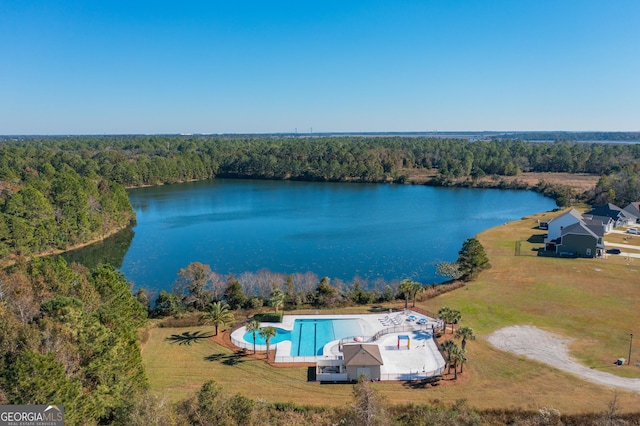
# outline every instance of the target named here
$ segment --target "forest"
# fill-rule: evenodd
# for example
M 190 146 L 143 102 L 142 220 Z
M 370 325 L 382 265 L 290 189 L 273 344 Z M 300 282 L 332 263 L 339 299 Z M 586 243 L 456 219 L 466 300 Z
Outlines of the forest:
M 19 177 L 26 167 L 38 169 L 49 162 L 54 168 L 64 162 L 81 176 L 99 176 L 126 186 L 153 185 L 217 177 L 240 177 L 270 179 L 291 179 L 325 181 L 404 182 L 408 170 L 435 170 L 442 183 L 447 179 L 466 176 L 472 178 L 488 175 L 513 176 L 523 172 L 559 172 L 610 175 L 629 168 L 635 173 L 640 155 L 640 144 L 580 143 L 569 141 L 546 143 L 534 143 L 517 140 L 472 141 L 461 139 L 406 137 L 367 137 L 345 136 L 336 137 L 202 136 L 121 136 L 79 137 L 30 138 L 5 141 L 2 145 L 6 151 L 0 166 L 0 179 L 4 180 Z M 6 157 L 18 157 L 20 161 L 9 161 Z
M 560 207 L 578 202 L 627 204 L 640 199 L 640 144 L 586 143 L 571 142 L 535 143 L 516 140 L 471 141 L 459 139 L 388 136 L 363 137 L 351 136 L 323 137 L 245 136 L 74 136 L 70 137 L 34 137 L 6 138 L 0 142 L 0 260 L 6 265 L 17 257 L 59 251 L 100 239 L 124 228 L 136 218 L 124 188 L 209 179 L 216 177 L 321 181 L 420 183 L 442 186 L 487 186 L 479 178 L 492 175 L 496 178 L 489 186 L 525 188 L 516 182 L 507 186 L 500 180 L 500 176 L 517 176 L 525 172 L 553 172 L 586 173 L 601 176 L 598 186 L 587 194 L 576 194 L 568 187 L 541 182 L 532 189 L 554 198 Z M 415 182 L 412 178 L 416 173 L 429 176 L 425 181 Z
M 18 149 L 3 147 L 0 152 L 0 256 L 2 263 L 6 264 L 21 256 L 62 251 L 68 248 L 102 238 L 122 229 L 132 222 L 135 216 L 124 187 L 95 173 L 85 172 L 79 165 L 69 161 L 62 153 L 41 149 Z
M 91 271 L 77 264 L 70 267 L 60 258 L 35 259 L 30 262 L 18 262 L 8 270 L 0 271 L 0 383 L 0 404 L 47 404 L 52 403 L 64 405 L 66 424 L 124 424 L 135 398 L 146 389 L 146 378 L 142 366 L 136 331 L 146 323 L 146 311 L 133 297 L 125 277 L 110 266 L 102 266 Z

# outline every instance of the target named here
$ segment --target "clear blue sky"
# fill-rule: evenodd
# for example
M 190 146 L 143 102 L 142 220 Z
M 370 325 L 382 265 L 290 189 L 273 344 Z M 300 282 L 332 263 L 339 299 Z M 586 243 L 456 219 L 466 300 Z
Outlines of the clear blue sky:
M 558 130 L 640 131 L 640 0 L 559 0 L 319 1 L 142 1 L 0 0 L 0 134 L 207 133 L 307 132 L 364 131 Z

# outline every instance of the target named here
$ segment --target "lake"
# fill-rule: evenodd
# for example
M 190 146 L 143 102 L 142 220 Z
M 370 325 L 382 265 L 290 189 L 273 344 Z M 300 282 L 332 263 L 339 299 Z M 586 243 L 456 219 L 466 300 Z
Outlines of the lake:
M 221 274 L 255 272 L 265 268 L 278 273 L 312 272 L 318 275 L 350 281 L 356 276 L 371 282 L 379 278 L 388 282 L 408 278 L 424 283 L 441 282 L 445 279 L 436 275 L 435 264 L 445 261 L 455 261 L 463 241 L 488 228 L 535 213 L 555 209 L 555 201 L 530 191 L 456 188 L 381 184 L 316 183 L 309 182 L 221 179 L 129 190 L 129 196 L 138 218 L 133 229 L 94 247 L 76 251 L 67 259 L 90 263 L 107 261 L 116 265 L 136 287 L 144 287 L 154 292 L 171 289 L 178 271 L 195 261 L 210 265 L 213 271 Z

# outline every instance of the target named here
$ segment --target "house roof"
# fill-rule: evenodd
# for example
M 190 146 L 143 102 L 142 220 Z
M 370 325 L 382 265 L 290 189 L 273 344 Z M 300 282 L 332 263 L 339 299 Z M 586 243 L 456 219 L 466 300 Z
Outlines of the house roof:
M 578 211 L 577 210 L 572 208 L 572 209 L 558 216 L 547 221 L 547 223 L 550 223 L 554 221 L 567 215 L 570 215 L 574 217 L 579 220 L 582 220 L 582 214 Z
M 591 236 L 597 239 L 600 237 L 594 232 L 586 225 L 583 222 L 579 222 L 568 226 L 562 229 L 561 233 L 563 237 L 568 234 L 581 235 L 586 235 Z
M 609 217 L 597 216 L 585 215 L 584 218 L 583 223 L 599 237 L 604 237 L 606 225 L 614 221 Z
M 607 216 L 612 218 L 616 220 L 622 217 L 626 217 L 627 215 L 621 208 L 611 203 L 606 204 L 598 206 L 594 206 L 587 214 L 591 214 L 595 216 Z
M 604 238 L 605 232 L 604 226 L 600 224 L 589 224 L 587 223 L 586 225 L 589 230 L 598 237 L 600 238 Z
M 343 347 L 345 366 L 356 365 L 360 365 L 365 366 L 370 365 L 375 366 L 379 366 L 383 365 L 381 354 L 377 344 L 345 344 Z
M 623 209 L 625 212 L 629 213 L 637 218 L 640 218 L 640 202 L 632 202 Z
M 597 224 L 605 225 L 609 223 L 613 223 L 614 221 L 611 217 L 607 216 L 602 216 L 589 214 L 585 214 L 584 216 L 583 214 L 583 222 L 584 222 L 588 224 L 594 223 L 593 224 L 599 223 Z

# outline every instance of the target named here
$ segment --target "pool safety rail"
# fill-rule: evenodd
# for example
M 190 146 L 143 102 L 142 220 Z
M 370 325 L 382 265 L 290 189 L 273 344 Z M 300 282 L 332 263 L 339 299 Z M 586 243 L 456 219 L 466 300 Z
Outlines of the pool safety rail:
M 380 373 L 380 381 L 416 381 L 425 380 L 440 375 L 444 372 L 445 367 L 441 367 L 433 371 L 413 370 L 409 370 L 404 373 Z M 326 369 L 326 367 L 316 366 L 316 381 L 323 382 L 344 382 L 348 380 L 346 371 L 338 370 L 340 372 L 335 372 L 332 370 Z M 339 369 L 341 367 L 332 367 L 335 369 Z
M 387 327 L 379 331 L 372 336 L 363 336 L 363 342 L 368 343 L 376 342 L 378 340 L 384 335 L 394 333 L 398 333 L 420 331 L 432 331 L 431 325 L 418 325 L 414 324 L 412 325 L 402 325 Z M 345 337 L 347 338 L 340 339 L 340 345 L 347 343 L 352 343 L 357 336 Z M 435 329 L 438 330 L 437 326 Z

